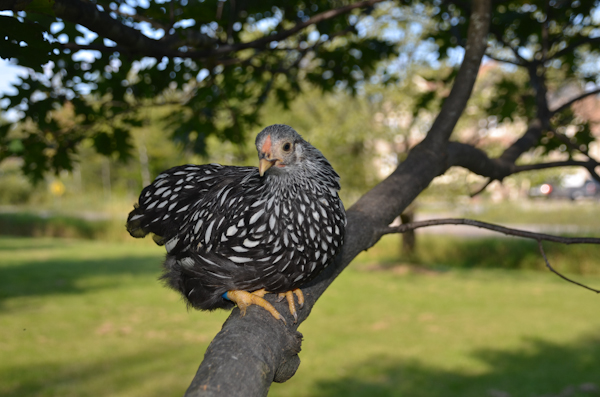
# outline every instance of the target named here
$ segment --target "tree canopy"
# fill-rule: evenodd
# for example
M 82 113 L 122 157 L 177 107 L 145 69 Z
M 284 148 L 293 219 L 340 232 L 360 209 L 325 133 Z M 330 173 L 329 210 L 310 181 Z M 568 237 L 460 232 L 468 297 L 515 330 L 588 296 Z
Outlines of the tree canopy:
M 174 104 L 165 115 L 167 134 L 198 154 L 206 153 L 206 138 L 214 134 L 233 143 L 242 143 L 248 129 L 260 124 L 258 111 L 270 95 L 285 107 L 309 84 L 327 92 L 338 88 L 354 93 L 370 81 L 390 84 L 402 77 L 402 69 L 415 62 L 429 63 L 460 55 L 465 46 L 470 1 L 337 1 L 247 2 L 225 1 L 188 2 L 43 0 L 2 0 L 0 56 L 24 66 L 30 72 L 16 84 L 17 93 L 3 96 L 2 109 L 16 111 L 21 125 L 17 133 L 10 122 L 0 128 L 0 159 L 15 156 L 23 158 L 23 172 L 38 181 L 49 171 L 72 170 L 82 140 L 91 140 L 97 152 L 125 159 L 132 155 L 131 127 L 140 126 L 144 121 L 143 107 Z M 548 94 L 557 96 L 570 87 L 575 99 L 598 92 L 599 18 L 598 0 L 556 1 L 494 1 L 487 56 L 524 73 L 507 73 L 493 82 L 494 93 L 484 109 L 500 121 L 528 120 L 530 140 L 550 151 L 557 150 L 570 154 L 587 153 L 592 137 L 589 124 L 571 111 L 570 102 L 549 106 Z M 416 105 L 417 110 L 436 98 L 436 92 L 427 92 Z M 71 123 L 56 117 L 57 111 L 67 107 Z M 531 148 L 529 144 L 511 154 L 509 163 Z M 505 171 L 493 176 L 498 180 L 510 173 Z M 452 73 L 445 80 L 450 83 L 457 74 Z
M 0 132 L 4 149 L 0 156 L 21 155 L 25 161 L 23 171 L 39 180 L 46 171 L 71 169 L 78 145 L 84 139 L 92 139 L 97 152 L 126 158 L 131 152 L 129 128 L 141 125 L 140 107 L 164 104 L 178 104 L 167 117 L 173 139 L 184 143 L 198 153 L 206 151 L 206 136 L 217 133 L 226 140 L 241 142 L 247 129 L 258 125 L 257 111 L 269 95 L 274 95 L 285 107 L 301 89 L 301 82 L 306 81 L 326 91 L 342 86 L 351 91 L 377 71 L 378 62 L 394 53 L 393 43 L 370 33 L 367 25 L 377 0 L 354 3 L 329 1 L 261 2 L 210 1 L 204 2 L 130 2 L 59 0 L 48 3 L 44 1 L 2 1 L 2 9 L 14 11 L 12 16 L 1 15 L 3 44 L 0 57 L 12 59 L 31 72 L 17 84 L 17 94 L 4 96 L 3 108 L 17 110 L 25 126 L 19 134 L 10 136 L 8 124 Z M 58 121 L 53 113 L 69 104 L 75 124 L 67 125 Z

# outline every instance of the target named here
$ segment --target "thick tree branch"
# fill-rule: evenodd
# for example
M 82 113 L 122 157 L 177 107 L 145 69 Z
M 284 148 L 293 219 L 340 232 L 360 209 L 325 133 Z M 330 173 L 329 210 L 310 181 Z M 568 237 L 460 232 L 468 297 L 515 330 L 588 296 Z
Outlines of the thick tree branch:
M 0 10 L 3 11 L 18 11 L 23 10 L 30 5 L 30 3 L 34 0 L 0 0 Z
M 343 249 L 334 262 L 314 280 L 303 288 L 306 300 L 304 307 L 299 313 L 298 323 L 294 324 L 285 303 L 276 303 L 273 296 L 266 296 L 281 314 L 287 317 L 287 327 L 260 308 L 250 307 L 245 317 L 239 317 L 239 309 L 235 310 L 211 344 L 186 396 L 206 396 L 229 395 L 260 396 L 266 395 L 271 381 L 285 381 L 293 374 L 299 363 L 297 356 L 299 334 L 296 329 L 308 316 L 316 301 L 358 253 L 370 247 L 381 237 L 380 230 L 386 226 L 411 203 L 414 199 L 434 178 L 445 170 L 445 136 L 449 136 L 468 99 L 484 52 L 490 13 L 490 0 L 474 0 L 472 19 L 469 30 L 464 62 L 468 65 L 456 78 L 453 91 L 460 90 L 462 94 L 451 94 L 447 101 L 459 101 L 442 109 L 440 117 L 453 124 L 444 126 L 445 134 L 416 146 L 392 175 L 365 195 L 347 211 L 347 224 Z M 434 142 L 439 142 L 442 149 L 438 151 Z M 229 348 L 232 344 L 238 348 L 234 351 Z M 437 133 L 433 128 L 430 133 Z M 240 391 L 241 384 L 245 390 Z
M 435 147 L 435 149 L 440 149 L 445 146 L 471 94 L 478 72 L 482 58 L 487 48 L 487 38 L 489 30 L 491 6 L 489 1 L 474 1 L 472 7 L 472 13 L 470 19 L 467 36 L 467 42 L 465 56 L 458 73 L 453 87 L 449 95 L 444 102 L 441 110 L 424 142 L 431 142 Z
M 459 166 L 479 175 L 488 177 L 492 180 L 501 180 L 514 172 L 514 163 L 508 162 L 498 158 L 491 158 L 483 151 L 470 145 L 458 142 L 450 142 L 448 146 L 447 167 L 455 166 Z
M 548 104 L 547 95 L 546 70 L 542 62 L 536 61 L 532 61 L 527 67 L 531 85 L 535 91 L 536 109 L 536 115 L 542 132 L 548 129 L 550 125 L 551 112 L 550 112 Z
M 141 31 L 126 25 L 119 20 L 112 18 L 109 12 L 100 10 L 94 3 L 77 0 L 53 0 L 51 4 L 55 16 L 69 22 L 81 25 L 96 33 L 101 37 L 109 39 L 117 43 L 129 53 L 138 54 L 151 57 L 158 57 L 167 56 L 171 57 L 180 56 L 185 57 L 186 53 L 171 49 L 175 46 L 179 46 L 193 44 L 201 46 L 214 45 L 216 40 L 198 32 L 190 31 L 184 42 L 173 42 L 174 36 L 167 36 L 160 40 L 152 39 L 144 35 Z M 30 6 L 31 0 L 0 0 L 0 10 L 8 10 L 17 11 L 24 10 L 30 12 L 42 12 L 37 8 L 30 10 L 26 7 Z M 117 11 L 122 16 L 151 23 L 157 25 L 156 21 L 139 15 L 123 14 Z M 110 47 L 99 47 L 100 51 L 110 51 Z M 69 45 L 75 46 L 74 42 Z
M 119 21 L 111 17 L 109 13 L 105 11 L 100 11 L 95 4 L 76 0 L 54 0 L 53 9 L 56 16 L 66 21 L 79 24 L 87 28 L 96 33 L 101 37 L 109 39 L 128 49 L 132 53 L 137 53 L 149 56 L 162 56 L 166 49 L 161 46 L 157 41 L 144 35 L 138 30 L 123 24 Z
M 450 142 L 448 146 L 448 155 L 446 159 L 446 167 L 459 166 L 481 176 L 487 177 L 490 179 L 481 190 L 488 186 L 491 181 L 496 180 L 502 181 L 506 177 L 513 174 L 529 171 L 570 166 L 577 166 L 586 168 L 593 176 L 598 177 L 594 169 L 600 165 L 595 159 L 591 159 L 584 161 L 572 160 L 557 161 L 542 163 L 517 165 L 513 162 L 506 161 L 502 157 L 496 158 L 490 158 L 486 153 L 479 149 L 467 144 L 456 142 Z M 479 191 L 473 195 L 480 193 Z
M 316 15 L 304 22 L 298 23 L 289 29 L 248 42 L 231 44 L 218 43 L 216 39 L 190 30 L 184 40 L 177 40 L 177 36 L 166 36 L 160 40 L 154 40 L 144 35 L 141 31 L 125 25 L 110 16 L 108 12 L 102 11 L 92 3 L 85 2 L 78 0 L 54 0 L 53 9 L 56 16 L 66 21 L 84 26 L 97 34 L 101 37 L 109 39 L 117 43 L 129 53 L 153 57 L 177 57 L 197 59 L 203 59 L 210 58 L 218 64 L 218 58 L 227 54 L 250 48 L 262 48 L 275 41 L 281 41 L 295 34 L 309 26 L 343 15 L 355 9 L 370 7 L 384 0 L 366 0 L 323 12 Z M 25 0 L 0 0 L 0 10 L 25 10 L 31 1 Z M 173 49 L 186 45 L 211 48 L 198 51 L 181 51 Z M 98 50 L 105 51 L 110 51 L 110 47 L 99 47 Z M 144 18 L 138 15 L 137 19 Z

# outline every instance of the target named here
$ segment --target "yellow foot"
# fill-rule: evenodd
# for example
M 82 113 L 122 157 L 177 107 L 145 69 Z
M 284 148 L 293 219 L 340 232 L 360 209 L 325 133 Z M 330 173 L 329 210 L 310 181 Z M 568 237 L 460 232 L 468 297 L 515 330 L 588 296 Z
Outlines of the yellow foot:
M 304 304 L 304 297 L 302 291 L 299 289 L 296 289 L 278 294 L 278 301 L 282 301 L 284 298 L 287 300 L 290 312 L 294 318 L 294 323 L 296 323 L 298 319 L 297 313 L 294 300 L 294 293 L 298 300 L 300 310 Z
M 285 319 L 279 313 L 270 303 L 262 297 L 268 292 L 263 289 L 255 291 L 251 293 L 245 291 L 237 290 L 228 291 L 226 295 L 228 299 L 236 303 L 240 310 L 242 316 L 245 316 L 247 307 L 253 304 L 262 307 L 272 314 L 276 319 L 281 320 L 286 323 Z

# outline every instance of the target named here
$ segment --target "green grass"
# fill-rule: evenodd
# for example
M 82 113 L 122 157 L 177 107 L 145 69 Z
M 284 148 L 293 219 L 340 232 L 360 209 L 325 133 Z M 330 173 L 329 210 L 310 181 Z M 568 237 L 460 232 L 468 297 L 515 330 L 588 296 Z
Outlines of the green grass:
M 491 396 L 509 393 L 511 397 L 557 396 L 569 387 L 575 391 L 567 396 L 600 396 L 600 333 L 599 298 L 546 272 L 491 269 L 414 272 L 398 272 L 397 268 L 370 270 L 368 264 L 381 260 L 373 249 L 345 271 L 319 301 L 308 320 L 300 327 L 304 340 L 299 371 L 289 382 L 273 385 L 270 396 L 407 396 L 412 397 Z M 114 243 L 57 239 L 0 238 L 0 396 L 180 396 L 186 390 L 211 339 L 219 330 L 228 313 L 222 311 L 210 313 L 188 312 L 176 293 L 161 286 L 158 280 L 163 250 L 147 242 Z M 580 280 L 600 287 L 600 276 L 576 276 Z

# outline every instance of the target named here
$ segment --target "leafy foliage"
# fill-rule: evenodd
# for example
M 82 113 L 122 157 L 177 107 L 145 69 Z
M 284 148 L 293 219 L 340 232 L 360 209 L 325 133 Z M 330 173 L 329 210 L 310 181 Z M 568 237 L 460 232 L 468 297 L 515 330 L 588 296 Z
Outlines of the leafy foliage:
M 193 153 L 206 154 L 210 137 L 240 145 L 247 137 L 247 132 L 263 121 L 260 110 L 270 97 L 287 109 L 307 86 L 329 93 L 339 88 L 351 93 L 362 92 L 365 82 L 391 82 L 415 64 L 427 64 L 430 87 L 418 93 L 412 110 L 416 116 L 421 108 L 433 110 L 439 107 L 456 75 L 456 55 L 465 44 L 470 3 L 461 1 L 359 2 L 324 0 L 270 1 L 246 3 L 213 1 L 132 2 L 103 0 L 93 2 L 56 0 L 50 3 L 35 0 L 12 16 L 0 16 L 0 55 L 30 69 L 30 73 L 17 84 L 17 93 L 0 98 L 4 110 L 15 110 L 20 116 L 19 124 L 0 126 L 0 158 L 23 157 L 23 169 L 33 180 L 41 180 L 47 171 L 70 170 L 79 158 L 81 144 L 89 141 L 98 153 L 124 160 L 132 156 L 132 129 L 149 123 L 146 110 L 164 106 L 164 133 Z M 588 125 L 565 109 L 555 115 L 547 98 L 569 86 L 581 92 L 589 82 L 599 82 L 598 15 L 600 0 L 554 1 L 511 1 L 495 2 L 487 56 L 504 64 L 491 78 L 495 89 L 481 110 L 499 121 L 540 120 L 545 129 L 539 141 L 545 152 L 564 151 L 572 155 L 585 152 L 593 138 Z M 577 129 L 575 136 L 556 138 L 569 125 Z M 12 10 L 26 3 L 14 2 Z
M 289 2 L 264 1 L 247 3 L 214 1 L 131 2 L 99 0 L 94 2 L 55 0 L 50 8 L 37 1 L 11 16 L 1 16 L 0 35 L 4 40 L 0 55 L 30 69 L 30 73 L 17 84 L 17 94 L 2 97 L 4 110 L 16 110 L 27 127 L 10 133 L 7 126 L 0 131 L 0 159 L 21 154 L 25 159 L 24 171 L 35 180 L 41 179 L 46 171 L 69 170 L 76 159 L 78 144 L 90 138 L 99 153 L 126 159 L 131 151 L 129 130 L 145 121 L 140 109 L 148 106 L 177 104 L 166 117 L 171 137 L 200 155 L 206 151 L 206 139 L 214 134 L 234 143 L 243 142 L 247 129 L 259 123 L 258 110 L 272 93 L 286 107 L 301 90 L 301 81 L 306 81 L 327 92 L 341 85 L 353 92 L 359 83 L 376 73 L 378 62 L 394 52 L 394 44 L 388 41 L 356 32 L 362 20 L 372 12 L 374 1 L 357 6 L 348 1 L 300 0 Z M 56 119 L 56 111 L 68 106 L 76 123 L 66 126 Z M 20 153 L 7 149 L 13 141 L 19 141 L 26 150 Z

